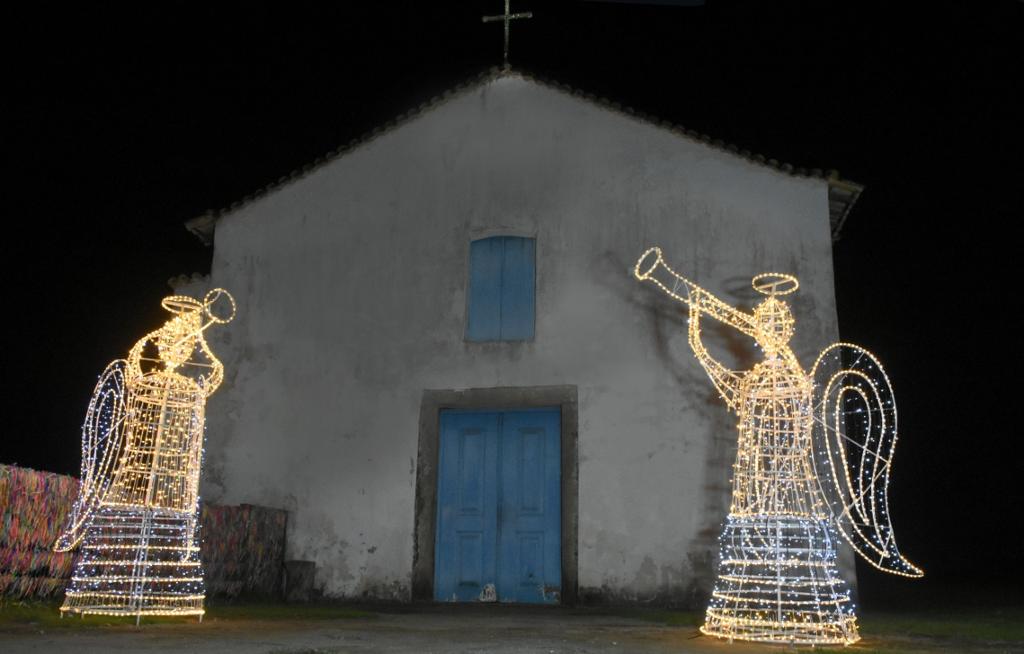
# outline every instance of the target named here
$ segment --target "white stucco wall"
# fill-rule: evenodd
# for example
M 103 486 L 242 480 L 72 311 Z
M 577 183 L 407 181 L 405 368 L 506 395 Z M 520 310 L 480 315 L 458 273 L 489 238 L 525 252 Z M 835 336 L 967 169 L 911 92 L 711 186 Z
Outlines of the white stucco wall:
M 210 337 L 227 370 L 225 385 L 209 402 L 203 499 L 289 508 L 289 557 L 317 561 L 317 582 L 328 595 L 408 599 L 413 555 L 414 487 L 419 405 L 423 389 L 571 384 L 579 387 L 579 582 L 583 598 L 684 600 L 708 592 L 719 527 L 726 514 L 736 425 L 687 348 L 684 318 L 657 293 L 632 279 L 631 266 L 648 245 L 659 244 L 674 267 L 730 302 L 751 306 L 750 276 L 769 269 L 795 273 L 803 284 L 793 300 L 797 323 L 796 350 L 806 364 L 837 335 L 826 182 L 789 176 L 527 80 L 510 75 L 467 91 L 304 177 L 220 219 L 210 281 L 235 293 L 239 318 Z M 492 233 L 537 237 L 537 320 L 534 343 L 473 344 L 463 342 L 469 240 Z M 726 360 L 753 361 L 752 343 L 709 325 L 707 335 Z

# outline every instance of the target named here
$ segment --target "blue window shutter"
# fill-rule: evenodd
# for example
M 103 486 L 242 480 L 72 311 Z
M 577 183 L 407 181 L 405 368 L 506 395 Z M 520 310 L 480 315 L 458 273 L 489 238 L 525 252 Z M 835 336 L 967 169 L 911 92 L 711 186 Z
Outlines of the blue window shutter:
M 535 312 L 535 240 L 530 238 L 505 237 L 502 271 L 501 302 L 501 340 L 532 340 L 534 336 Z
M 502 237 L 492 237 L 471 242 L 469 285 L 468 314 L 466 339 L 472 341 L 494 341 L 500 339 L 501 303 L 501 279 L 504 242 Z
M 492 237 L 471 242 L 466 339 L 470 341 L 507 341 L 530 340 L 534 339 L 535 307 L 535 240 L 531 238 L 511 237 Z

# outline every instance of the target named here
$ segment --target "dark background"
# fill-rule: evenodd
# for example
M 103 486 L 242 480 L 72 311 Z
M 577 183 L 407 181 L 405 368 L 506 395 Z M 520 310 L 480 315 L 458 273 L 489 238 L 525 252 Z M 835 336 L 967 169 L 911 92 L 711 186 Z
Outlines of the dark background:
M 512 64 L 798 166 L 836 169 L 866 187 L 834 249 L 841 336 L 877 352 L 893 379 L 900 409 L 901 437 L 892 491 L 893 517 L 902 551 L 929 574 L 920 582 L 895 579 L 861 567 L 862 603 L 1018 601 L 1022 598 L 1021 491 L 1019 358 L 1020 251 L 1015 234 L 1021 214 L 1021 79 L 1024 3 L 928 3 L 898 14 L 894 4 L 710 1 L 698 8 L 607 3 L 522 0 L 512 10 L 533 10 L 535 17 L 512 26 Z M 211 254 L 181 224 L 209 208 L 221 207 L 490 66 L 501 63 L 501 26 L 480 24 L 480 14 L 501 13 L 501 1 L 399 2 L 204 6 L 170 3 L 118 7 L 41 5 L 32 15 L 4 9 L 4 156 L 9 161 L 4 222 L 6 374 L 0 461 L 77 474 L 79 425 L 97 373 L 164 318 L 158 304 L 172 275 L 208 270 Z

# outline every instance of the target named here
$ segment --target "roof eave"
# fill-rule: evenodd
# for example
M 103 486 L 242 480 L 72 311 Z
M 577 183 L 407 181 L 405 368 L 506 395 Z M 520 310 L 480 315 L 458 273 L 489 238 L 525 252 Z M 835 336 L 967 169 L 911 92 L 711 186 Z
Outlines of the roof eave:
M 829 212 L 831 233 L 833 243 L 841 238 L 841 231 L 851 211 L 864 189 L 863 185 L 847 180 L 839 178 L 837 173 L 832 173 L 827 179 Z
M 213 210 L 209 210 L 203 214 L 187 221 L 184 224 L 187 230 L 196 236 L 204 245 L 209 246 L 213 244 L 216 224 L 218 219 L 218 213 Z

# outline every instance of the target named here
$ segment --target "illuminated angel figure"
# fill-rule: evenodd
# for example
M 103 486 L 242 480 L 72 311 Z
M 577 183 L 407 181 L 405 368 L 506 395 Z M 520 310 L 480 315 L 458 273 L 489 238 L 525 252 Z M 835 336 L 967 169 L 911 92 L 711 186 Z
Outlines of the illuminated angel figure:
M 235 300 L 223 289 L 214 289 L 201 301 L 185 296 L 169 296 L 161 304 L 174 315 L 163 326 L 135 343 L 126 359 L 112 362 L 100 377 L 87 411 L 82 434 L 82 459 L 79 496 L 55 549 L 60 552 L 83 546 L 60 611 L 80 613 L 144 615 L 203 615 L 204 591 L 197 536 L 198 490 L 206 400 L 223 381 L 223 366 L 211 352 L 202 334 L 208 327 L 229 322 L 235 315 Z
M 887 489 L 896 439 L 896 412 L 891 386 L 877 358 L 856 345 L 837 343 L 825 348 L 807 374 L 788 345 L 794 331 L 794 319 L 787 303 L 779 298 L 798 289 L 796 277 L 769 272 L 753 277 L 753 288 L 767 296 L 750 314 L 731 307 L 666 266 L 659 248 L 650 248 L 638 261 L 633 274 L 641 281 L 649 281 L 689 308 L 689 344 L 729 408 L 738 414 L 739 443 L 733 478 L 730 510 L 720 541 L 721 562 L 702 632 L 730 639 L 811 644 L 850 644 L 859 639 L 849 590 L 836 566 L 837 529 L 860 555 L 880 570 L 910 577 L 921 577 L 923 572 L 900 555 L 894 539 L 887 506 Z M 755 339 L 765 358 L 748 371 L 731 371 L 711 357 L 701 341 L 700 320 L 704 313 Z

